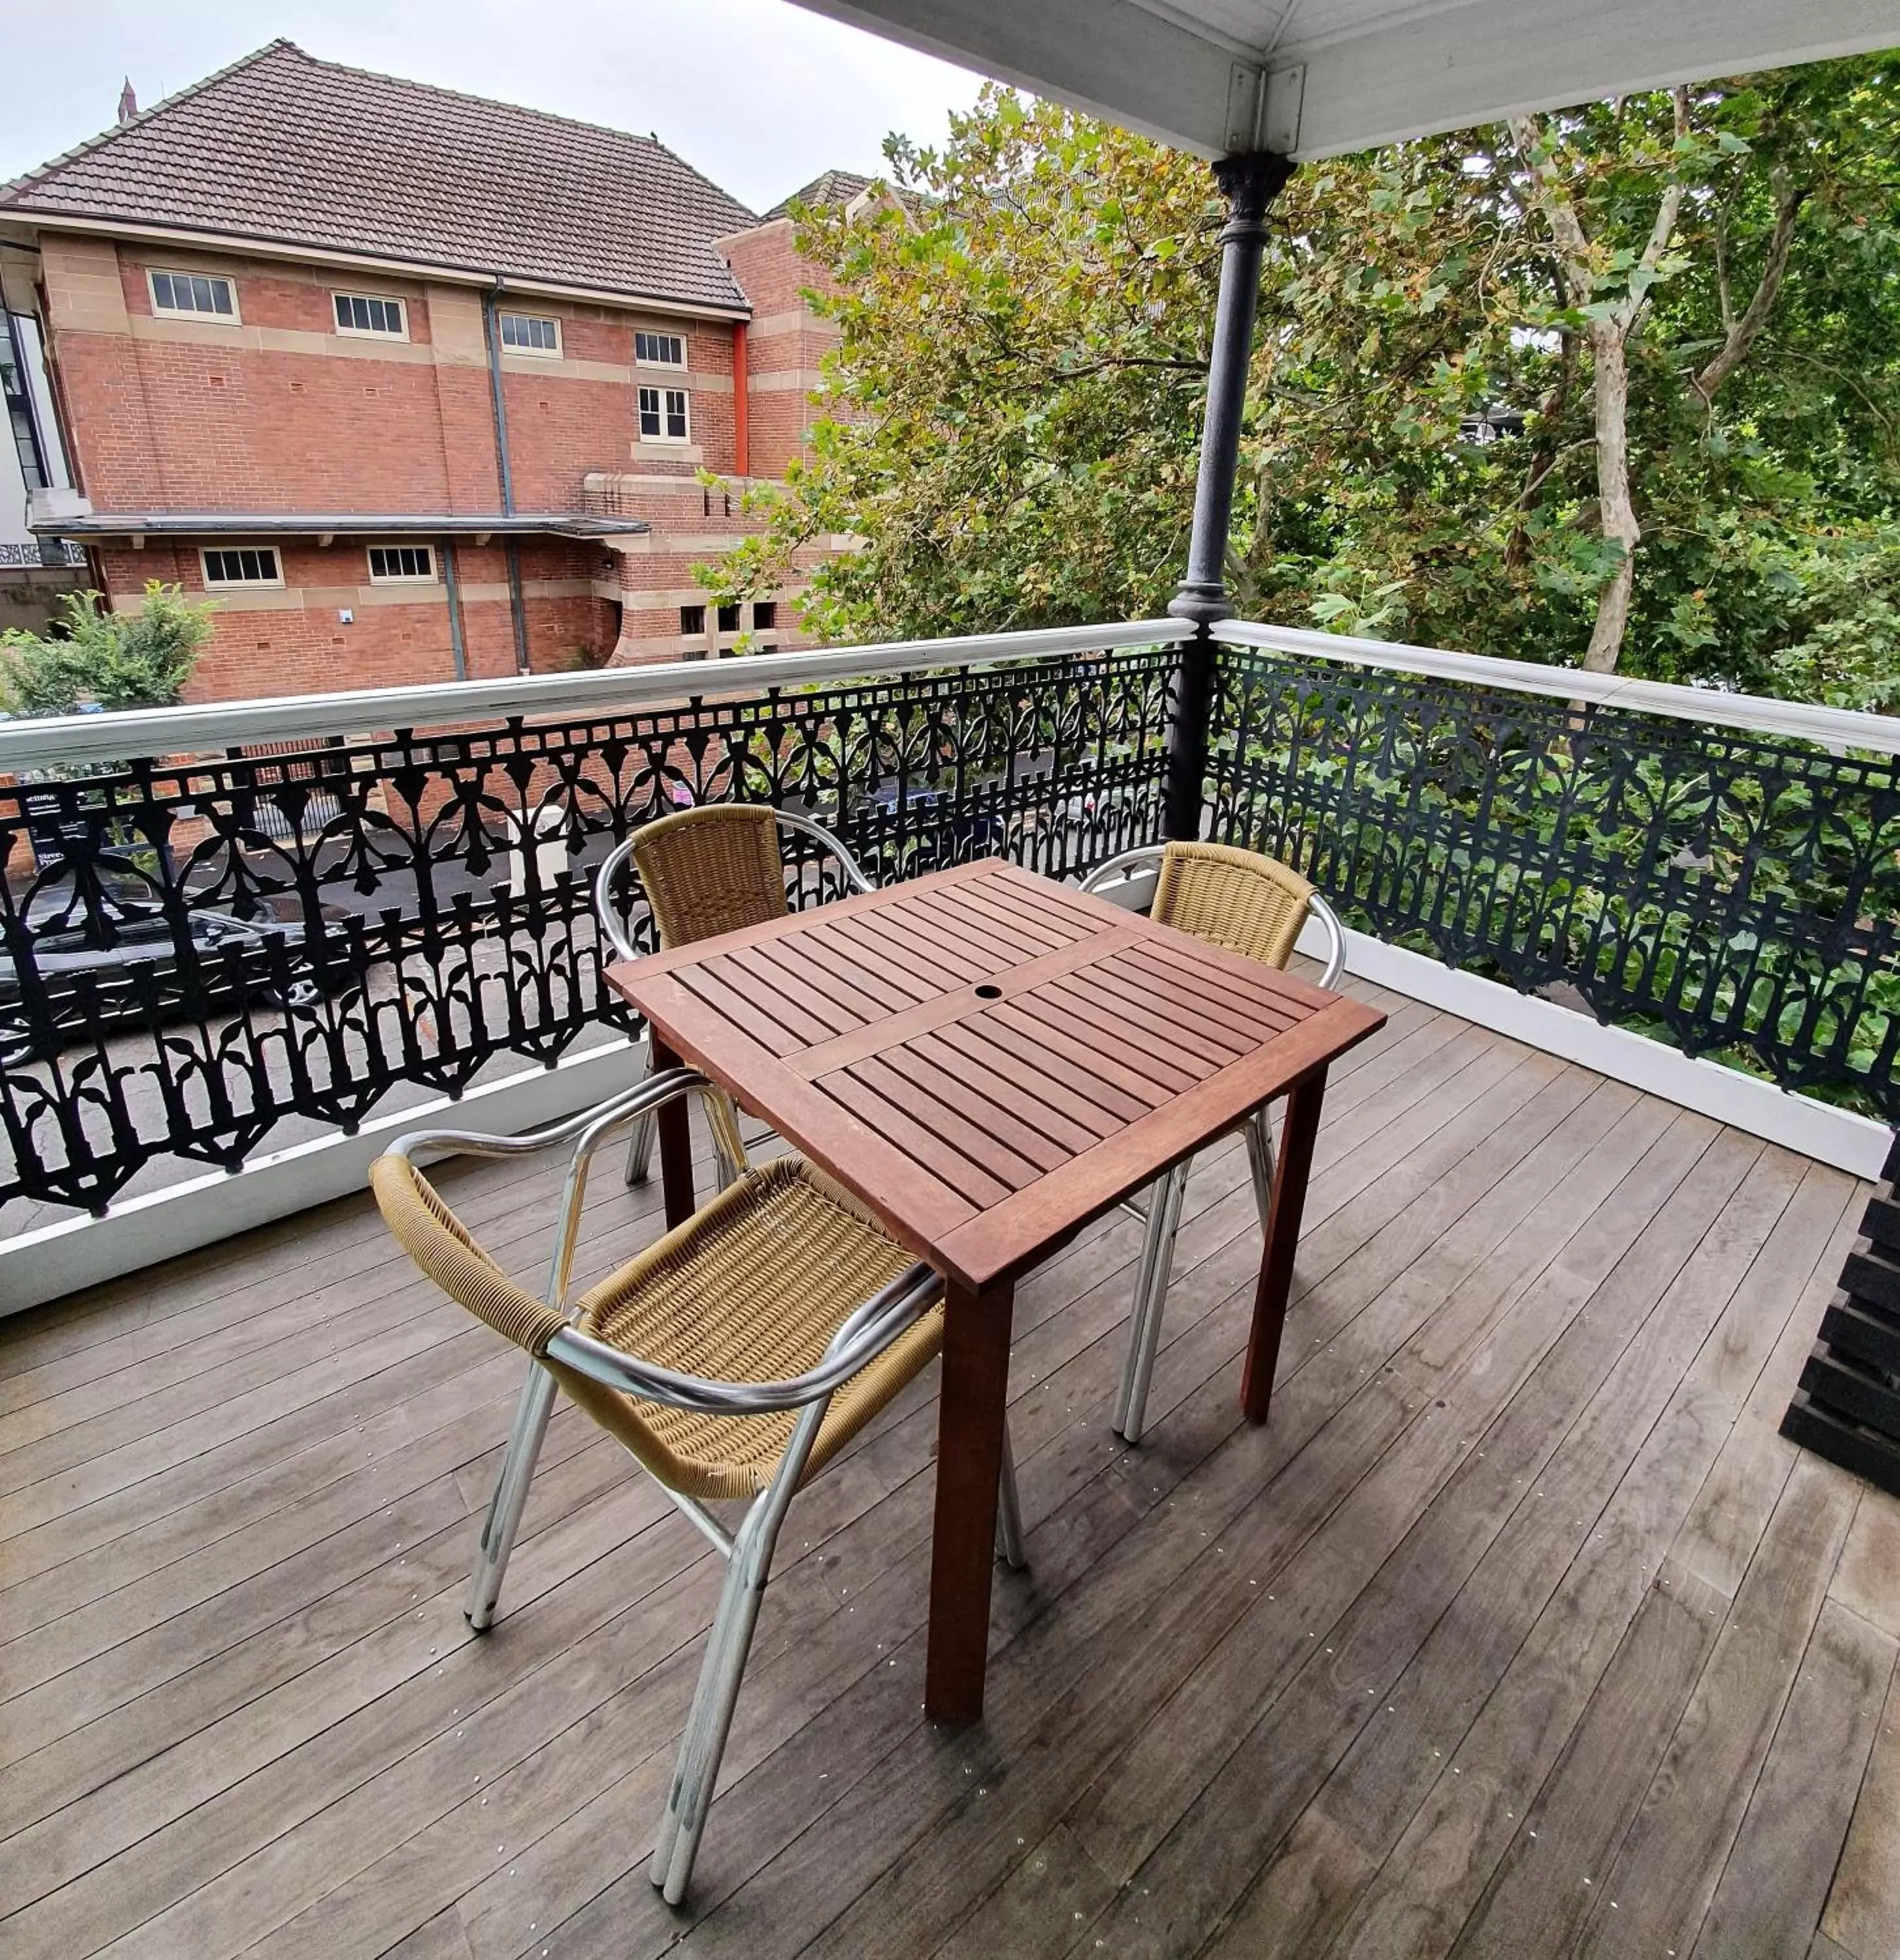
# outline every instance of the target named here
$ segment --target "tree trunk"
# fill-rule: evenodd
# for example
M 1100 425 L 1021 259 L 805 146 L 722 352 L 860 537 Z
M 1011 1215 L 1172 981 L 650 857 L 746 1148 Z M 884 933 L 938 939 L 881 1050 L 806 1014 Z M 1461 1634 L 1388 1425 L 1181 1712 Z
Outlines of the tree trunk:
M 1615 670 L 1628 623 L 1634 581 L 1634 556 L 1642 533 L 1631 502 L 1627 422 L 1628 382 L 1625 341 L 1619 326 L 1613 321 L 1593 323 L 1592 336 L 1596 462 L 1601 528 L 1605 538 L 1622 546 L 1622 561 L 1599 592 L 1597 615 L 1583 664 L 1587 671 L 1606 673 Z

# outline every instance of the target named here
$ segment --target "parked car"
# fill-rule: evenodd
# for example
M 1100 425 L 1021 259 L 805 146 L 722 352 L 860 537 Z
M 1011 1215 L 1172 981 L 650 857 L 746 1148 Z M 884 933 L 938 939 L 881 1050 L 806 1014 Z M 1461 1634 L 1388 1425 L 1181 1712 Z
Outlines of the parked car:
M 12 1064 L 40 1058 L 104 1030 L 149 1025 L 151 1020 L 192 1019 L 253 999 L 292 1012 L 315 1006 L 326 991 L 321 966 L 303 956 L 304 927 L 262 911 L 249 918 L 213 908 L 187 914 L 189 953 L 181 953 L 170 919 L 112 894 L 83 910 L 64 902 L 58 892 L 47 892 L 29 910 L 34 985 L 23 977 L 12 955 L 0 953 L 0 1061 Z

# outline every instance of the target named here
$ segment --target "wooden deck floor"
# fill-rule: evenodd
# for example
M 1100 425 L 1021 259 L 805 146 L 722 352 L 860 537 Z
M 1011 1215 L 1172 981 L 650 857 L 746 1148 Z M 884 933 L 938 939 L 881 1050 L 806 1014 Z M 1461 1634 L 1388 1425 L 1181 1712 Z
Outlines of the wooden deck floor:
M 1236 1370 L 1258 1242 L 1238 1152 L 1209 1157 L 1195 1177 L 1144 1446 L 1130 1452 L 1109 1433 L 1136 1228 L 1103 1227 L 1021 1289 L 1011 1389 L 1033 1569 L 997 1582 L 988 1716 L 975 1730 L 934 1731 L 918 1709 L 934 1405 L 928 1379 L 800 1500 L 765 1614 L 688 1914 L 668 1912 L 641 1869 L 718 1587 L 713 1556 L 616 1449 L 570 1409 L 558 1414 L 494 1634 L 467 1634 L 460 1596 L 519 1374 L 516 1357 L 403 1266 L 366 1201 L 349 1201 L 0 1328 L 0 1943 L 8 1956 L 298 1955 L 492 1960 L 519 1955 L 1886 1955 L 1900 1950 L 1900 1508 L 1781 1442 L 1774 1429 L 1860 1208 L 1853 1180 L 1415 1004 L 1388 996 L 1389 1027 L 1343 1064 L 1330 1095 L 1271 1424 L 1239 1424 Z M 486 1164 L 447 1180 L 465 1216 L 525 1274 L 536 1269 L 555 1173 Z M 598 1180 L 587 1262 L 609 1265 L 651 1233 L 654 1198 Z

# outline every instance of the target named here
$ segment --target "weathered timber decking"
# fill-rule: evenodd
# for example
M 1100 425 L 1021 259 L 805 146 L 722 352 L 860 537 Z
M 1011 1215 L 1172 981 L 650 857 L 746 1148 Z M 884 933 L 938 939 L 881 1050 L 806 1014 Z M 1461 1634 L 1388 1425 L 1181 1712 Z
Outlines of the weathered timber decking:
M 1865 1192 L 1850 1179 L 1402 999 L 1368 990 L 1392 1020 L 1335 1068 L 1270 1425 L 1243 1427 L 1236 1398 L 1258 1246 L 1239 1150 L 1209 1153 L 1192 1182 L 1144 1445 L 1129 1452 L 1109 1432 L 1138 1228 L 1104 1224 L 1022 1286 L 1010 1388 L 1033 1568 L 997 1576 L 987 1718 L 973 1730 L 934 1731 L 919 1713 L 934 1409 L 929 1377 L 800 1500 L 786 1534 L 687 1913 L 667 1911 L 641 1869 L 718 1585 L 713 1555 L 615 1446 L 569 1408 L 557 1414 L 494 1634 L 467 1634 L 460 1596 L 519 1376 L 519 1357 L 405 1267 L 366 1200 L 345 1201 L 0 1328 L 0 1952 L 37 1956 L 639 1955 L 1889 1955 L 1900 1944 L 1900 1507 L 1774 1434 Z M 559 1171 L 471 1165 L 444 1182 L 475 1229 L 536 1281 Z M 628 1192 L 603 1160 L 583 1260 L 597 1271 L 651 1233 L 658 1188 Z

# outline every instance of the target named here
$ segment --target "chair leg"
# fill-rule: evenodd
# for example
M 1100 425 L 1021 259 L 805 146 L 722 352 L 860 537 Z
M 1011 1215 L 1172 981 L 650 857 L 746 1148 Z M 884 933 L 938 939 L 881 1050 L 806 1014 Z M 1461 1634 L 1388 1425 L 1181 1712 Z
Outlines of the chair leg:
M 1113 1427 L 1127 1443 L 1138 1443 L 1143 1430 L 1145 1408 L 1159 1338 L 1186 1186 L 1192 1160 L 1176 1165 L 1157 1183 L 1151 1202 L 1149 1223 L 1137 1281 L 1129 1348 Z
M 501 1468 L 485 1520 L 464 1612 L 473 1630 L 484 1632 L 492 1626 L 502 1582 L 525 1505 L 557 1386 L 553 1376 L 536 1363 L 530 1362 L 518 1402 Z
M 1271 1217 L 1272 1192 L 1275 1167 L 1269 1110 L 1265 1106 L 1250 1115 L 1245 1125 L 1246 1147 L 1256 1208 L 1263 1233 L 1268 1230 Z
M 687 1891 L 714 1791 L 771 1565 L 783 1510 L 773 1507 L 769 1491 L 756 1500 L 736 1540 L 649 1868 L 649 1876 L 670 1905 L 680 1903 Z
M 997 1554 L 1011 1569 L 1021 1570 L 1027 1566 L 1011 1439 L 1006 1423 L 1004 1436 L 997 1521 Z
M 650 1174 L 657 1126 L 655 1115 L 650 1112 L 635 1118 L 631 1127 L 625 1168 L 625 1182 L 630 1187 L 645 1182 Z M 640 1080 L 644 1082 L 652 1074 L 651 1044 L 641 1071 Z

